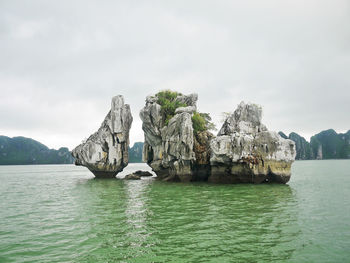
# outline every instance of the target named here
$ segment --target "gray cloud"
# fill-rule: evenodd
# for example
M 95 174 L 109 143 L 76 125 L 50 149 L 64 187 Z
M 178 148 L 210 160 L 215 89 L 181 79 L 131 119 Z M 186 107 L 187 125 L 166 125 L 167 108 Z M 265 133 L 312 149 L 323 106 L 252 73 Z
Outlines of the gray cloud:
M 333 128 L 341 132 L 350 129 L 349 117 L 350 85 L 350 9 L 348 1 L 300 1 L 223 1 L 21 1 L 0 1 L 0 133 L 8 136 L 23 135 L 39 140 L 51 147 L 67 146 L 71 148 L 98 128 L 109 108 L 111 96 L 122 94 L 131 106 L 134 118 L 131 136 L 132 142 L 144 140 L 138 113 L 144 103 L 145 97 L 162 89 L 173 89 L 186 93 L 198 92 L 199 96 L 199 109 L 204 112 L 210 112 L 219 127 L 222 112 L 233 111 L 241 100 L 256 102 L 264 107 L 264 123 L 272 130 L 295 131 L 307 137 L 324 129 Z

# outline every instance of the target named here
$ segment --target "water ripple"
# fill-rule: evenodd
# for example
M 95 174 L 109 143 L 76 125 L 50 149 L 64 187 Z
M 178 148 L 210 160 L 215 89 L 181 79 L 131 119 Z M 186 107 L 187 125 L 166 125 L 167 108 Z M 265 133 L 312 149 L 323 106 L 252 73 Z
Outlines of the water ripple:
M 214 185 L 203 183 L 184 184 L 159 182 L 150 178 L 138 181 L 108 180 L 95 180 L 85 168 L 70 166 L 17 166 L 0 167 L 0 223 L 0 262 L 275 262 L 345 262 L 349 256 L 350 238 L 350 211 L 341 207 L 349 207 L 350 196 L 344 185 L 349 185 L 349 162 L 338 163 L 338 167 L 343 167 L 335 172 L 333 163 L 321 162 L 298 162 L 293 165 L 293 177 L 289 185 Z M 146 169 L 141 165 L 130 165 L 125 172 L 129 172 L 133 169 Z M 339 183 L 328 178 L 329 173 L 339 177 Z M 317 173 L 318 180 L 313 180 Z

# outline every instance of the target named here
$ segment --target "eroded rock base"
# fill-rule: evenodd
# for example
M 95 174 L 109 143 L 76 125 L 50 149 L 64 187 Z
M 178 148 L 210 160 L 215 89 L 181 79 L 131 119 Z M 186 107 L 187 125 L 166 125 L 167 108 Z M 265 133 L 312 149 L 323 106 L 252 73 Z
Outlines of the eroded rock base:
M 169 170 L 167 171 L 156 172 L 158 180 L 164 181 L 181 182 L 198 182 L 202 181 L 211 183 L 226 184 L 253 183 L 253 184 L 270 183 L 275 183 L 286 184 L 290 179 L 291 175 L 290 171 L 292 163 L 271 161 L 266 163 L 264 167 L 260 165 L 253 166 L 247 163 L 237 163 L 230 166 L 204 166 L 193 169 L 193 172 L 186 174 L 178 174 L 174 171 Z
M 214 183 L 252 183 L 256 184 L 265 183 L 282 183 L 284 184 L 288 182 L 291 176 L 290 171 L 291 167 L 291 163 L 285 162 L 281 162 L 271 161 L 263 165 L 259 164 L 254 166 L 248 163 L 236 163 L 229 166 L 211 166 L 211 174 L 208 179 L 209 182 Z
M 98 171 L 94 171 L 90 170 L 94 175 L 96 178 L 107 179 L 111 179 L 115 178 L 118 173 L 119 172 L 108 172 Z

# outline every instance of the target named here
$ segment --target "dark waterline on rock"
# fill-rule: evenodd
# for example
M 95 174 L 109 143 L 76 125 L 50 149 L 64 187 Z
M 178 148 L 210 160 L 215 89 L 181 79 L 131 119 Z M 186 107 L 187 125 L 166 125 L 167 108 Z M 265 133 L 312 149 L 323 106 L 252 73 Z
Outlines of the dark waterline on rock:
M 345 262 L 349 259 L 350 235 L 350 194 L 348 190 L 350 183 L 350 161 L 346 161 L 309 161 L 297 162 L 293 164 L 291 181 L 286 185 L 253 185 L 249 184 L 237 185 L 216 185 L 205 183 L 166 183 L 147 178 L 135 181 L 113 180 L 95 180 L 87 169 L 70 165 L 15 166 L 0 166 L 0 222 L 0 262 L 180 262 Z M 149 170 L 145 164 L 130 164 L 118 178 L 137 170 Z

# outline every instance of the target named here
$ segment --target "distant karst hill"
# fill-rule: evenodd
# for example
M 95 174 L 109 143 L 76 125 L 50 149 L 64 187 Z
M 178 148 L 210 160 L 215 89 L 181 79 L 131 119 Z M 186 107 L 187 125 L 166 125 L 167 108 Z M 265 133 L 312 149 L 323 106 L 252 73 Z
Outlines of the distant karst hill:
M 145 144 L 142 142 L 135 142 L 132 148 L 129 147 L 129 163 L 141 163 L 142 161 L 143 144 Z
M 0 136 L 0 165 L 14 165 L 37 164 L 71 164 L 74 162 L 74 158 L 72 157 L 70 151 L 65 147 L 60 148 L 59 150 L 51 149 L 39 142 L 30 138 L 22 137 L 15 137 L 11 138 L 6 136 Z
M 329 129 L 321 132 L 311 137 L 310 143 L 306 139 L 294 132 L 290 133 L 289 136 L 285 135 L 283 132 L 279 132 L 281 137 L 290 139 L 294 141 L 296 145 L 296 150 L 297 152 L 296 159 L 300 160 L 327 159 L 350 159 L 350 130 L 346 133 L 336 133 L 333 129 Z
M 74 163 L 74 159 L 71 154 L 68 148 L 62 146 L 59 150 L 51 149 L 39 142 L 30 138 L 22 137 L 15 137 L 11 138 L 6 136 L 0 136 L 0 165 L 14 165 L 37 164 L 70 164 Z M 309 143 L 305 138 L 294 132 L 290 133 L 288 136 L 282 132 L 278 132 L 280 136 L 286 139 L 290 139 L 294 141 L 296 145 L 296 160 L 333 159 L 350 159 L 350 130 L 344 134 L 335 132 L 333 129 L 329 129 L 312 136 Z M 132 148 L 129 147 L 129 163 L 142 163 L 143 142 L 135 142 Z
M 333 159 L 350 159 L 350 130 L 344 134 L 335 132 L 332 128 L 321 132 L 311 137 L 310 143 L 305 138 L 294 132 L 290 133 L 289 136 L 285 135 L 283 132 L 279 132 L 280 136 L 286 139 L 290 139 L 294 141 L 296 145 L 296 160 Z M 136 142 L 132 148 L 129 148 L 129 163 L 135 163 L 142 162 L 142 158 L 143 142 Z

